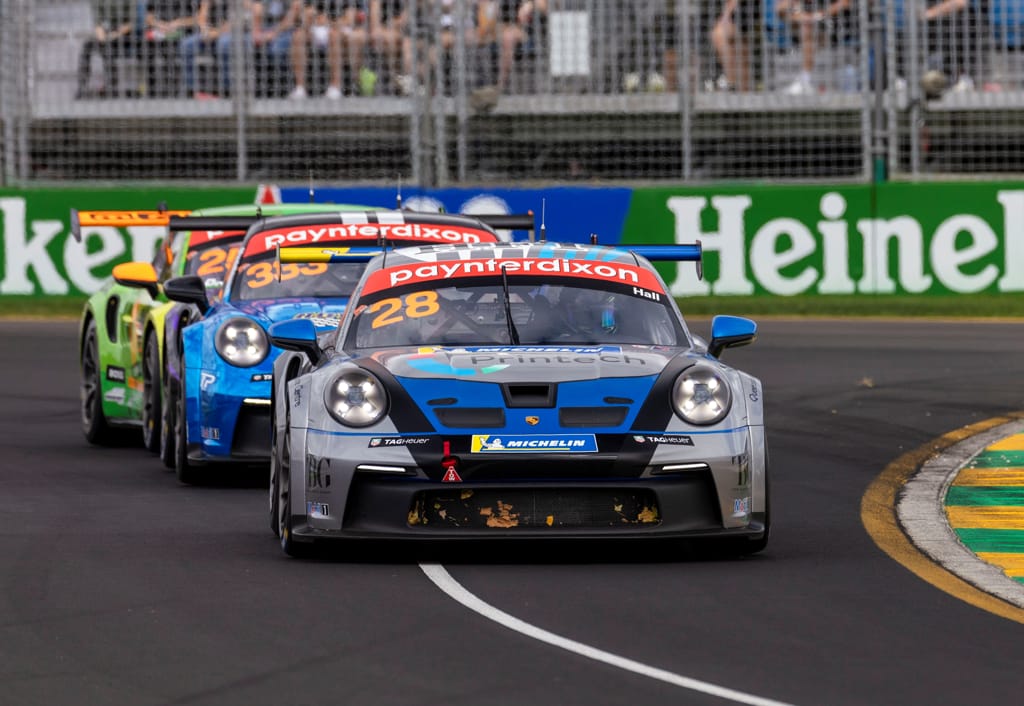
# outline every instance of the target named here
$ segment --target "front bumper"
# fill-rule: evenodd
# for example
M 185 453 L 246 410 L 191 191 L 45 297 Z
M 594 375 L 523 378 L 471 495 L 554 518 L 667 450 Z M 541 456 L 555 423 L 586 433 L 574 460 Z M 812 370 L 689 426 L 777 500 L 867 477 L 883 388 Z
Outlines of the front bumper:
M 196 463 L 233 461 L 246 463 L 268 461 L 270 456 L 271 436 L 271 409 L 269 396 L 250 395 L 244 396 L 217 394 L 204 394 L 201 414 L 190 416 L 190 420 L 188 454 L 189 460 Z
M 292 457 L 292 480 L 293 496 L 293 535 L 297 541 L 332 538 L 473 539 L 494 538 L 636 538 L 759 537 L 764 533 L 764 516 L 753 510 L 746 431 L 719 440 L 719 454 L 697 458 L 690 454 L 670 463 L 662 455 L 655 464 L 650 453 L 645 464 L 629 454 L 536 454 L 522 455 L 464 454 L 456 468 L 462 472 L 454 482 L 442 482 L 446 472 L 439 462 L 426 462 L 427 453 L 416 459 L 406 453 L 407 464 L 396 463 L 404 452 L 391 450 L 391 462 L 364 452 L 362 459 L 323 456 L 329 445 L 314 435 L 307 437 L 313 451 L 302 460 Z

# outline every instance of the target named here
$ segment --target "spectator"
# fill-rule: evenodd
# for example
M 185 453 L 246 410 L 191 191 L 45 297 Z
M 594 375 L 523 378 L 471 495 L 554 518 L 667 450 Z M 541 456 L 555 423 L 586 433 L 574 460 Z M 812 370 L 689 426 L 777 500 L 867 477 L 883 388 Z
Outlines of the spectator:
M 543 43 L 547 24 L 547 0 L 492 0 L 493 8 L 481 14 L 482 22 L 478 30 L 479 36 L 494 36 L 499 54 L 496 84 L 475 89 L 471 96 L 471 103 L 477 111 L 487 111 L 495 106 L 500 94 L 509 89 L 512 68 L 517 58 L 532 50 L 536 49 Z
M 445 84 L 450 82 L 451 59 L 458 33 L 462 32 L 464 45 L 468 50 L 477 46 L 479 36 L 476 24 L 485 11 L 481 6 L 487 4 L 487 0 L 477 2 L 476 12 L 460 17 L 455 4 L 456 0 L 433 0 L 419 5 L 420 14 L 416 19 L 421 31 L 417 33 L 416 46 L 410 36 L 405 37 L 403 49 L 403 69 L 405 77 L 413 74 L 414 52 L 423 59 L 417 63 L 417 81 L 424 85 L 431 85 L 430 77 L 440 70 Z M 402 92 L 408 92 L 410 86 L 406 85 Z
M 113 97 L 118 94 L 119 80 L 115 58 L 137 56 L 143 18 L 139 11 L 137 0 L 93 0 L 95 24 L 91 37 L 83 44 L 79 57 L 76 98 L 94 97 Z M 95 55 L 102 64 L 103 82 L 101 86 L 90 87 L 92 60 Z
M 975 84 L 974 77 L 982 78 L 984 58 L 986 53 L 987 21 L 987 0 L 929 0 L 921 12 L 921 18 L 925 26 L 924 34 L 927 44 L 925 50 L 926 70 L 933 69 L 955 79 L 952 90 L 957 91 L 973 90 Z
M 262 80 L 257 87 L 258 95 L 277 95 L 275 87 L 283 84 L 282 77 L 288 74 L 294 30 L 302 18 L 305 4 L 302 0 L 253 0 L 251 7 L 251 39 L 260 67 L 269 70 L 258 73 Z M 225 66 L 230 66 L 232 33 L 218 40 L 218 60 Z M 230 89 L 230 72 L 227 72 L 225 81 L 226 87 Z
M 222 36 L 229 36 L 230 28 L 230 13 L 233 0 L 200 0 L 193 25 L 194 31 L 181 40 L 179 48 L 183 68 L 186 94 L 190 97 L 205 98 L 213 97 L 209 94 L 196 89 L 196 58 L 199 53 L 212 54 L 215 46 Z
M 619 54 L 619 65 L 624 71 L 622 85 L 624 92 L 635 92 L 645 86 L 647 91 L 660 92 L 676 86 L 676 39 L 679 29 L 675 14 L 675 0 L 664 0 L 658 3 L 647 0 L 634 0 L 621 6 L 621 25 L 627 26 L 631 41 L 626 42 Z
M 756 38 L 761 16 L 761 0 L 726 0 L 721 13 L 711 31 L 711 41 L 724 74 L 718 82 L 718 88 L 726 90 L 750 91 L 752 87 L 751 71 L 752 67 L 751 38 Z
M 193 0 L 150 0 L 146 2 L 145 27 L 142 44 L 142 56 L 147 76 L 148 96 L 168 96 L 177 94 L 178 74 L 177 48 L 182 36 L 195 24 L 195 9 Z M 163 72 L 159 72 L 158 63 L 162 64 Z
M 370 0 L 368 22 L 368 42 L 371 49 L 383 58 L 386 77 L 400 92 L 408 93 L 411 87 L 412 80 L 408 73 L 411 67 L 403 66 L 404 36 L 408 28 L 408 14 L 405 0 Z
M 308 57 L 308 48 L 312 47 L 313 51 L 326 54 L 328 66 L 328 84 L 323 96 L 332 100 L 340 99 L 344 93 L 356 93 L 355 84 L 358 76 L 360 84 L 360 92 L 373 93 L 375 75 L 364 64 L 366 47 L 368 42 L 367 13 L 363 2 L 359 0 L 319 0 L 307 6 L 302 24 L 296 31 L 293 39 L 292 64 L 295 81 L 295 87 L 290 95 L 294 100 L 307 98 L 306 76 Z
M 801 49 L 801 69 L 799 75 L 784 91 L 791 95 L 808 95 L 816 92 L 812 81 L 817 45 L 827 35 L 835 39 L 837 25 L 848 23 L 851 15 L 852 0 L 813 0 L 812 7 L 805 7 L 800 0 L 781 0 L 776 7 L 779 15 L 796 25 L 798 32 L 798 39 Z

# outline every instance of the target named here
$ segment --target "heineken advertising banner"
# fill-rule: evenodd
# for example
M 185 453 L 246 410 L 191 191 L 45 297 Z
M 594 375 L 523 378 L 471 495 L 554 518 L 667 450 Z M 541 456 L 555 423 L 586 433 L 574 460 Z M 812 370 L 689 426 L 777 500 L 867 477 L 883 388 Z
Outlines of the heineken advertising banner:
M 404 192 L 402 204 L 418 210 L 481 213 L 534 211 L 539 221 L 543 212 L 548 239 L 588 243 L 593 233 L 604 244 L 702 242 L 705 251 L 703 281 L 691 264 L 657 265 L 675 295 L 922 294 L 1024 291 L 1024 183 L 956 183 L 896 183 L 837 186 L 768 186 L 758 185 L 644 188 L 556 187 L 545 189 L 448 189 Z M 316 200 L 395 205 L 397 191 L 387 188 L 333 188 L 316 190 Z M 309 200 L 309 188 L 281 188 L 283 201 Z
M 0 189 L 0 232 L 2 239 L 0 250 L 0 295 L 65 295 L 90 294 L 98 289 L 117 263 L 134 260 L 152 261 L 155 249 L 167 232 L 163 227 L 90 227 L 82 229 L 82 242 L 75 241 L 70 232 L 70 210 L 133 209 L 156 209 L 162 203 L 171 209 L 192 209 L 206 206 L 253 203 L 254 187 L 237 188 L 169 189 L 112 187 L 108 188 L 68 188 L 12 190 Z
M 401 205 L 416 210 L 473 213 L 535 213 L 550 240 L 589 242 L 593 234 L 603 244 L 702 242 L 705 251 L 704 278 L 699 280 L 692 264 L 658 264 L 673 293 L 682 296 L 749 294 L 931 294 L 1024 291 L 1024 183 L 966 182 L 829 186 L 761 186 L 624 188 L 554 187 L 544 189 L 470 188 L 403 191 Z M 87 294 L 95 290 L 117 262 L 150 258 L 163 229 L 148 227 L 87 229 L 82 243 L 76 243 L 69 233 L 69 209 L 152 208 L 162 201 L 174 209 L 274 200 L 310 201 L 309 187 L 258 188 L 252 187 L 216 189 L 72 189 L 0 190 L 1 294 Z M 313 199 L 325 203 L 355 203 L 392 208 L 399 202 L 395 188 L 316 188 Z
M 623 230 L 622 242 L 690 242 L 700 238 L 704 249 L 704 280 L 698 280 L 693 266 L 659 266 L 676 296 L 749 294 L 926 294 L 1024 291 L 1024 184 L 972 183 L 913 184 L 890 183 L 877 186 L 722 188 L 694 190 L 668 188 L 635 190 Z

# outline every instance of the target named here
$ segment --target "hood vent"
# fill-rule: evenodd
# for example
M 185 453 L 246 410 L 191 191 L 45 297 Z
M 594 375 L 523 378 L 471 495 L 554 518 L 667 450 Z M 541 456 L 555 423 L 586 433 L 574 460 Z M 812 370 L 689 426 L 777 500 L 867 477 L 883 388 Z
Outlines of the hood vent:
M 566 427 L 617 427 L 623 424 L 630 408 L 622 406 L 610 406 L 608 407 L 564 407 L 559 410 L 559 421 L 561 426 Z
M 505 426 L 505 417 L 503 408 L 453 407 L 451 408 L 438 408 L 433 411 L 442 425 L 451 428 L 500 428 Z
M 551 408 L 555 406 L 556 384 L 534 383 L 506 383 L 501 386 L 506 405 L 510 408 Z

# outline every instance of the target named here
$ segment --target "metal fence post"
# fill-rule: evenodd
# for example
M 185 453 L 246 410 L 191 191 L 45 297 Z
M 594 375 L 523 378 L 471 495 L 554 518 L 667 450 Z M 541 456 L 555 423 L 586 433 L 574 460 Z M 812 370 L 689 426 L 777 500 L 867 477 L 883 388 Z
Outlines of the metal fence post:
M 236 121 L 236 149 L 237 153 L 236 178 L 239 182 L 245 181 L 248 175 L 247 154 L 247 117 L 251 62 L 247 62 L 247 55 L 251 54 L 250 45 L 252 28 L 248 26 L 251 18 L 247 16 L 245 0 L 234 0 L 231 10 L 233 16 L 231 28 L 232 53 L 231 58 L 231 84 L 228 88 L 231 92 L 232 100 Z
M 427 80 L 426 89 L 434 127 L 434 186 L 443 186 L 448 180 L 447 139 L 447 103 L 445 92 L 444 62 L 445 58 L 440 25 L 439 8 L 435 2 L 429 6 L 430 15 L 426 24 L 430 39 L 426 42 Z
M 423 126 L 421 122 L 424 118 L 423 102 L 424 98 L 418 90 L 416 78 L 419 74 L 419 61 L 418 38 L 416 30 L 419 14 L 419 5 L 418 0 L 411 0 L 408 6 L 410 31 L 413 41 L 410 66 L 408 67 L 411 73 L 409 77 L 412 89 L 408 97 L 409 121 L 409 145 L 412 183 L 418 186 L 422 186 L 425 180 L 424 169 L 424 158 L 422 146 Z
M 0 3 L 0 65 L 8 68 L 0 73 L 0 120 L 3 126 L 3 142 L 0 151 L 0 185 L 7 186 L 12 183 L 14 176 L 13 169 L 14 133 L 12 104 L 14 92 L 13 86 L 19 74 L 13 55 L 15 32 L 14 23 L 15 15 L 10 8 L 13 0 Z
M 900 141 L 902 132 L 900 121 L 901 114 L 907 107 L 900 102 L 906 100 L 906 85 L 901 90 L 897 83 L 898 70 L 897 63 L 897 28 L 893 0 L 887 0 L 884 13 L 885 31 L 885 84 L 889 98 L 887 102 L 888 143 L 888 165 L 890 173 L 901 172 L 903 168 L 900 158 Z M 879 57 L 874 60 L 879 63 Z
M 455 21 L 456 27 L 454 53 L 454 68 L 453 95 L 455 114 L 456 144 L 456 178 L 459 183 L 465 183 L 467 178 L 467 165 L 468 155 L 467 134 L 468 124 L 467 101 L 469 89 L 468 82 L 466 35 L 466 26 L 473 26 L 467 22 L 466 3 L 462 0 L 455 0 Z
M 922 119 L 922 97 L 920 67 L 920 48 L 918 19 L 920 15 L 920 0 L 906 0 L 904 20 L 905 26 L 909 32 L 908 45 L 905 49 L 905 58 L 904 66 L 910 99 L 910 167 L 911 175 L 916 178 L 920 171 L 920 146 Z
M 871 7 L 869 28 L 871 52 L 874 56 L 874 68 L 871 74 L 871 81 L 874 85 L 874 105 L 872 125 L 872 165 L 866 171 L 866 177 L 877 183 L 888 179 L 888 156 L 887 137 L 891 139 L 892 125 L 886 126 L 885 97 L 883 61 L 885 42 L 885 16 L 886 10 L 882 3 L 874 2 Z M 862 3 L 861 18 L 867 13 Z
M 676 67 L 678 102 L 680 117 L 682 176 L 685 181 L 692 179 L 693 168 L 692 132 L 693 88 L 691 81 L 692 65 L 693 59 L 691 41 L 691 19 L 689 9 L 690 0 L 675 0 L 675 11 L 677 30 L 681 36 L 677 37 L 679 49 L 676 55 Z

